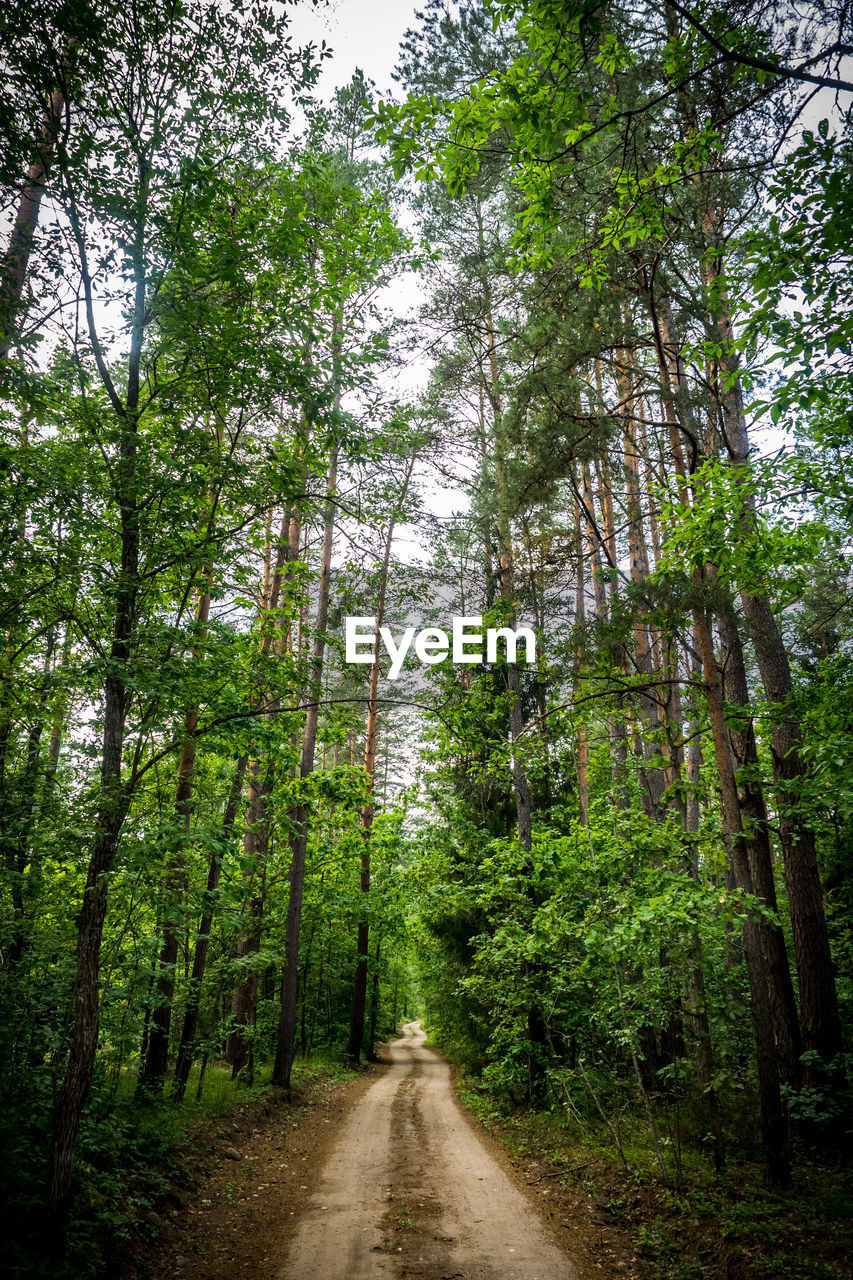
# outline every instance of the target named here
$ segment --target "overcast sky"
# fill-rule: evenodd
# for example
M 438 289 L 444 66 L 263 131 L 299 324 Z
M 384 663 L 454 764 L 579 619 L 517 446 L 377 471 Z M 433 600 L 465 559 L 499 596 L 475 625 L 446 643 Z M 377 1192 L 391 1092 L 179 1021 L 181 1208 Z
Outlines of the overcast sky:
M 333 49 L 333 58 L 326 61 L 320 88 L 321 96 L 328 97 L 335 88 L 348 82 L 356 68 L 361 68 L 383 94 L 393 89 L 391 74 L 397 61 L 397 48 L 406 29 L 414 25 L 415 3 L 411 0 L 332 0 L 327 4 L 312 5 L 309 0 L 298 0 L 296 4 L 288 7 L 291 25 L 296 41 L 302 45 L 310 39 L 318 44 L 323 41 Z

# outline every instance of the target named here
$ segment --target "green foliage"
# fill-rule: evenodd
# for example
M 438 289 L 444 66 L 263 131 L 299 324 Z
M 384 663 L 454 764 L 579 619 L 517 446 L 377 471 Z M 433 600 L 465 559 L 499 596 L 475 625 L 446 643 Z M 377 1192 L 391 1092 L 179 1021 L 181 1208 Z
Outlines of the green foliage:
M 421 1009 L 436 1043 L 466 1070 L 466 1095 L 481 1118 L 513 1128 L 519 1151 L 576 1141 L 661 1198 L 647 1210 L 643 1244 L 663 1275 L 698 1275 L 676 1223 L 718 1209 L 725 1245 L 790 1243 L 769 1202 L 748 1190 L 739 1204 L 705 1167 L 724 1136 L 736 1160 L 755 1158 L 760 1104 L 742 940 L 749 919 L 791 930 L 785 822 L 814 834 L 843 1017 L 853 1014 L 853 742 L 849 578 L 851 393 L 849 140 L 825 124 L 773 159 L 790 76 L 787 19 L 765 8 L 508 0 L 429 7 L 401 53 L 405 103 L 379 102 L 361 73 L 325 107 L 308 100 L 320 55 L 288 44 L 285 15 L 260 3 L 168 5 L 144 0 L 135 6 L 8 5 L 9 95 L 0 106 L 0 177 L 14 194 L 35 151 L 46 161 L 45 198 L 20 298 L 3 291 L 0 327 L 12 346 L 0 369 L 0 623 L 0 1045 L 4 1193 L 20 1218 L 9 1265 L 32 1275 L 55 1108 L 67 1060 L 79 927 L 89 874 L 108 894 L 99 954 L 96 1072 L 81 1119 L 65 1262 L 44 1274 L 97 1278 L 154 1212 L 183 1134 L 263 1089 L 277 1044 L 295 837 L 308 825 L 297 976 L 296 1078 L 333 1070 L 348 1040 L 359 924 L 368 924 L 366 1047 Z M 378 762 L 372 780 L 361 749 L 369 673 L 342 660 L 342 617 L 371 610 L 381 583 L 388 624 L 447 625 L 449 612 L 536 630 L 535 663 L 408 664 L 393 691 L 379 685 Z M 729 732 L 755 730 L 756 757 L 736 764 L 746 833 L 767 828 L 778 909 L 733 886 L 719 786 L 724 755 L 692 624 L 704 615 L 740 629 L 746 655 L 747 698 L 724 708 Z M 785 704 L 764 698 L 737 599 L 760 592 L 777 618 L 796 687 Z M 806 1053 L 807 1086 L 785 1089 L 785 1122 L 808 1135 L 842 1126 L 844 1055 L 831 1082 Z M 139 1076 L 166 1014 L 169 1065 L 188 1025 L 189 1088 L 178 1104 Z M 750 455 L 740 411 L 746 387 L 762 396 L 752 414 L 796 431 L 794 448 L 763 459 Z M 389 325 L 381 301 L 386 284 L 415 269 L 431 292 L 417 326 Z M 337 533 L 326 635 L 313 634 L 327 504 Z M 411 405 L 389 388 L 422 338 L 433 362 L 424 394 Z M 774 730 L 794 720 L 802 729 L 803 774 L 781 781 Z M 392 517 L 417 544 L 387 573 L 375 551 Z M 419 246 L 396 217 L 402 174 L 415 174 Z M 56 137 L 42 133 L 45 101 L 59 85 L 69 108 Z M 306 712 L 318 706 L 317 759 L 304 763 Z M 432 491 L 449 482 L 458 510 L 429 515 Z M 294 108 L 305 110 L 304 137 L 285 132 Z M 105 834 L 116 837 L 110 859 L 89 862 Z M 758 169 L 769 174 L 759 208 L 751 184 Z M 805 49 L 802 72 L 830 55 Z M 797 1275 L 792 1248 L 776 1273 Z
M 798 146 L 785 159 L 774 174 L 769 193 L 773 211 L 765 224 L 748 234 L 745 245 L 751 289 L 748 306 L 744 306 L 744 339 L 754 345 L 760 340 L 771 348 L 766 359 L 781 365 L 782 374 L 759 410 L 770 413 L 774 423 L 790 413 L 796 417 L 849 401 L 853 367 L 849 358 L 853 343 L 853 297 L 851 293 L 851 214 L 848 196 L 853 152 L 849 139 L 832 135 L 825 118 L 815 133 L 806 129 Z
M 777 607 L 782 608 L 801 597 L 819 555 L 839 545 L 835 532 L 825 521 L 804 518 L 792 524 L 789 497 L 795 466 L 735 464 L 716 456 L 703 461 L 690 477 L 694 500 L 687 507 L 680 498 L 661 491 L 661 514 L 666 536 L 658 576 L 702 568 L 708 561 L 714 564 L 721 579 L 732 588 L 748 591 L 770 590 Z

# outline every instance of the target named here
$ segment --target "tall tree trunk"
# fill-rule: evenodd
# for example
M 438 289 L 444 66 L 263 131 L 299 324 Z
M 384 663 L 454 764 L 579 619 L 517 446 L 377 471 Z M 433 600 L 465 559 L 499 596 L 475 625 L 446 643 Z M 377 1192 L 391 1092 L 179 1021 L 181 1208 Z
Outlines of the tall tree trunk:
M 588 464 L 584 463 L 582 472 L 584 505 L 586 513 L 586 540 L 587 554 L 590 560 L 597 618 L 602 624 L 609 619 L 608 597 L 601 560 L 601 551 L 604 550 L 612 567 L 616 561 L 611 559 L 611 546 L 615 555 L 615 534 L 612 524 L 613 513 L 612 502 L 601 506 L 602 526 L 600 531 L 593 519 L 595 505 Z M 626 726 L 620 698 L 617 713 L 608 712 L 607 721 L 614 798 L 616 806 L 622 813 L 630 809 L 630 799 L 627 789 L 627 773 L 628 751 Z
M 91 853 L 83 899 L 78 916 L 78 933 L 72 1001 L 72 1021 L 68 1060 L 54 1112 L 54 1126 L 47 1191 L 47 1209 L 54 1214 L 62 1213 L 70 1190 L 74 1148 L 82 1110 L 90 1088 L 94 1066 L 99 1023 L 100 948 L 107 905 L 107 877 L 115 858 L 120 834 L 131 799 L 122 781 L 121 769 L 126 707 L 124 666 L 129 660 L 138 558 L 136 510 L 122 515 L 123 535 L 122 569 L 111 650 L 111 673 L 106 680 L 100 795 L 96 823 L 97 834 Z
M 408 464 L 400 495 L 390 518 L 386 536 L 378 596 L 365 735 L 364 766 L 368 779 L 368 797 L 360 816 L 362 842 L 361 846 L 360 889 L 364 906 L 357 930 L 357 957 L 353 985 L 347 1055 L 354 1063 L 359 1061 L 362 1049 L 366 1003 L 369 936 L 369 923 L 366 907 L 370 886 L 370 846 L 374 817 L 374 784 L 376 764 L 376 738 L 378 711 L 377 699 L 379 672 L 380 634 L 384 613 L 388 576 L 394 529 L 409 486 L 416 455 L 413 451 Z
M 0 382 L 10 349 L 15 345 L 18 316 L 23 296 L 27 273 L 40 213 L 40 207 L 46 179 L 66 107 L 65 85 L 54 88 L 50 96 L 42 123 L 37 153 L 26 174 L 7 248 L 0 266 Z M 61 60 L 61 70 L 66 73 L 68 67 L 68 56 Z
M 649 561 L 644 529 L 639 464 L 640 456 L 637 438 L 637 400 L 631 355 L 626 349 L 617 364 L 617 383 L 619 391 L 619 411 L 623 427 L 623 454 L 626 491 L 626 518 L 632 583 L 639 593 L 643 591 L 649 576 Z M 652 761 L 661 753 L 657 739 L 660 727 L 659 707 L 651 690 L 638 693 L 637 705 L 641 722 L 641 757 L 645 763 L 642 771 L 644 808 L 650 817 L 660 821 L 664 815 L 663 795 L 664 789 L 664 774 Z M 638 674 L 652 678 L 655 673 L 651 639 L 644 617 L 638 613 L 634 622 L 634 658 Z M 630 313 L 625 309 L 626 322 L 630 321 Z M 640 609 L 638 599 L 634 608 Z
M 254 1027 L 257 1003 L 257 973 L 250 958 L 258 952 L 266 894 L 266 867 L 269 837 L 267 804 L 273 783 L 274 761 L 267 755 L 262 761 L 254 761 L 254 773 L 250 769 L 249 796 L 244 843 L 246 866 L 245 879 L 251 890 L 251 896 L 241 932 L 237 940 L 236 959 L 244 962 L 244 971 L 233 992 L 231 1008 L 232 1026 L 226 1045 L 226 1059 L 232 1067 L 232 1079 L 243 1073 L 248 1084 L 253 1083 L 254 1063 L 252 1032 Z
M 156 989 L 156 1002 L 152 1012 L 147 1054 L 139 1084 L 142 1088 L 150 1090 L 161 1089 L 167 1072 L 172 1010 L 175 987 L 175 972 L 187 885 L 185 845 L 191 822 L 193 783 L 196 753 L 196 729 L 198 724 L 199 710 L 197 705 L 190 705 L 184 713 L 183 745 L 178 765 L 175 803 L 176 845 L 168 860 L 166 871 L 166 902 L 163 914 L 163 932 Z M 194 661 L 198 661 L 197 643 L 206 633 L 210 608 L 213 565 L 208 562 L 203 571 L 205 585 L 199 595 L 195 616 L 196 642 L 193 646 Z
M 100 787 L 93 844 L 82 903 L 79 912 L 68 1061 L 54 1109 L 54 1124 L 47 1181 L 46 1204 L 50 1217 L 57 1224 L 67 1206 L 71 1186 L 74 1149 L 83 1108 L 90 1089 L 96 1055 L 99 1020 L 100 949 L 107 906 L 107 884 L 131 797 L 122 777 L 122 759 L 128 703 L 127 666 L 130 662 L 139 588 L 140 516 L 137 471 L 141 357 L 146 316 L 146 286 L 143 264 L 146 225 L 141 219 L 131 251 L 135 277 L 135 292 L 124 402 L 120 399 L 105 363 L 96 331 L 92 283 L 80 218 L 69 186 L 71 230 L 79 251 L 89 334 L 100 376 L 117 416 L 120 434 L 114 484 L 120 523 L 120 563 L 116 587 L 108 670 L 105 680 Z M 140 205 L 147 209 L 147 178 L 142 175 Z
M 375 1060 L 375 1051 L 379 1002 L 379 985 L 380 977 L 379 973 L 380 953 L 380 939 L 377 937 L 374 953 L 374 970 L 372 978 L 369 1029 L 369 1046 L 368 1053 L 371 1060 Z
M 830 1077 L 839 1091 L 845 1091 L 844 1073 L 840 1065 L 843 1040 L 814 833 L 801 808 L 801 795 L 807 772 L 801 753 L 802 734 L 799 722 L 791 708 L 793 684 L 787 651 L 766 593 L 743 589 L 740 594 L 765 693 L 774 710 L 771 721 L 773 771 L 779 794 L 779 827 L 798 977 L 803 1050 L 808 1054 L 803 1082 L 813 1085 Z M 748 531 L 755 525 L 754 499 L 749 489 L 749 440 L 729 306 L 716 253 L 722 228 L 710 216 L 705 225 L 710 252 L 706 260 L 705 283 L 716 299 L 710 333 L 721 353 L 716 391 L 722 415 L 724 442 L 732 465 L 743 482 L 742 526 Z
M 725 1149 L 714 1077 L 713 1047 L 709 1020 L 704 971 L 704 958 L 701 938 L 698 928 L 693 930 L 690 940 L 691 966 L 687 986 L 687 1012 L 694 1045 L 693 1058 L 699 1095 L 699 1106 L 711 1137 L 713 1158 L 716 1171 L 721 1172 L 725 1165 Z M 685 805 L 685 833 L 693 842 L 689 857 L 691 877 L 699 883 L 698 837 L 700 813 L 698 798 L 699 772 L 699 751 L 698 726 L 694 724 L 691 731 L 697 735 L 688 748 L 687 773 L 688 794 Z
M 297 1006 L 299 944 L 308 836 L 308 813 L 303 805 L 298 805 L 292 815 L 290 886 L 285 933 L 285 954 L 273 1083 L 288 1090 L 294 1056 Z M 331 455 L 327 480 L 325 517 L 309 693 L 300 764 L 300 777 L 305 780 L 314 769 L 330 592 L 335 519 L 335 497 L 337 482 L 338 450 L 335 446 Z
M 244 838 L 246 861 L 245 881 L 252 889 L 245 922 L 237 941 L 236 959 L 246 961 L 259 950 L 266 891 L 265 871 L 269 841 L 269 802 L 274 780 L 275 762 L 270 753 L 249 762 L 249 800 Z M 275 639 L 277 651 L 282 652 L 289 627 L 289 610 L 283 623 L 275 617 L 283 592 L 288 596 L 293 577 L 291 568 L 299 553 L 302 526 L 301 515 L 295 507 L 283 513 L 274 568 L 270 568 L 269 557 L 265 557 L 264 588 L 261 599 L 261 637 L 258 654 L 262 664 Z M 253 1081 L 254 1065 L 251 1030 L 255 1026 L 257 1003 L 257 974 L 249 961 L 233 993 L 231 1011 L 233 1028 L 226 1043 L 226 1059 L 231 1065 L 234 1079 L 242 1072 L 249 1084 Z M 270 719 L 278 713 L 277 701 L 271 698 L 264 715 Z M 255 697 L 257 707 L 266 695 L 263 686 Z M 307 442 L 307 432 L 302 443 L 303 455 Z
M 508 626 L 515 626 L 516 610 L 511 520 L 508 502 L 502 439 L 502 413 L 496 340 L 490 284 L 485 268 L 485 248 L 481 211 L 478 205 L 476 210 L 479 248 L 483 267 L 482 277 L 484 318 L 486 329 L 486 355 L 489 373 L 483 382 L 492 410 L 494 424 L 491 443 L 491 454 L 495 477 L 496 497 L 496 521 L 499 553 L 498 562 L 499 591 L 506 610 Z M 530 792 L 527 774 L 517 746 L 524 727 L 521 700 L 521 682 L 518 665 L 508 663 L 506 669 L 506 684 L 509 700 L 509 715 L 512 750 L 511 764 L 519 841 L 529 856 L 532 848 L 532 826 Z
M 211 855 L 206 886 L 206 907 L 200 922 L 194 950 L 193 962 L 172 1086 L 172 1098 L 178 1102 L 183 1101 L 191 1069 L 201 1003 L 201 993 L 208 955 L 213 917 L 213 899 L 220 882 L 223 856 L 221 850 L 215 850 Z M 223 817 L 221 833 L 223 840 L 228 838 L 233 828 L 242 795 L 243 785 L 248 759 L 244 754 L 236 762 L 231 787 Z
M 779 1068 L 759 928 L 751 912 L 744 923 L 744 951 L 751 1001 L 751 1011 L 756 1050 L 765 1176 L 768 1186 L 782 1188 L 790 1186 L 790 1156 L 786 1121 L 782 1105 Z M 750 894 L 754 891 L 747 850 L 748 837 L 743 829 L 731 750 L 724 714 L 723 694 L 714 650 L 710 623 L 705 612 L 697 607 L 694 611 L 694 629 L 700 648 L 721 792 L 724 837 L 738 888 Z
M 757 782 L 759 764 L 752 719 L 738 716 L 729 720 L 728 729 L 737 775 L 741 811 L 750 834 L 748 853 L 754 892 L 771 911 L 778 912 L 771 845 L 764 799 Z M 801 1077 L 801 1041 L 797 1009 L 784 935 L 780 924 L 774 925 L 763 917 L 758 922 L 766 967 L 769 997 L 782 1079 L 789 1085 L 797 1085 Z M 725 610 L 721 610 L 718 621 L 721 643 L 721 663 L 724 675 L 724 691 L 727 702 L 743 708 L 749 708 L 749 694 L 740 637 L 735 619 Z
M 522 522 L 527 553 L 531 595 L 534 611 L 537 634 L 536 657 L 536 682 L 535 687 L 539 724 L 539 738 L 542 754 L 542 794 L 546 813 L 550 814 L 552 799 L 547 697 L 548 687 L 548 670 L 546 650 L 546 616 L 545 535 L 539 537 L 539 566 L 534 561 L 534 543 L 528 518 L 523 517 Z M 582 577 L 583 573 L 583 544 L 579 511 L 576 507 L 576 527 L 579 546 L 578 553 Z M 582 749 L 581 742 L 586 745 L 586 726 L 584 721 L 579 727 L 578 744 L 579 753 Z M 463 599 L 463 616 L 466 611 Z
M 755 753 L 752 732 L 725 723 L 723 696 L 740 705 L 749 705 L 738 632 L 722 620 L 723 681 L 716 667 L 709 618 L 699 609 L 694 611 L 695 634 L 701 655 L 723 800 L 723 816 L 730 856 L 727 885 L 733 883 L 771 904 L 776 904 L 763 799 L 753 786 L 738 790 L 737 768 Z M 774 933 L 763 918 L 750 919 L 744 927 L 744 953 L 750 990 L 758 1067 L 767 1181 L 786 1185 L 790 1177 L 787 1125 L 781 1103 L 781 1080 L 790 1081 L 796 1022 L 788 973 L 786 997 L 784 941 L 779 930 Z M 694 467 L 702 456 L 701 435 L 682 368 L 681 355 L 663 272 L 656 291 L 640 273 L 652 324 L 660 375 L 661 391 L 679 500 L 686 508 L 691 501 L 682 441 L 689 442 Z M 699 1003 L 696 984 L 701 972 L 701 956 L 696 954 L 691 996 L 694 1009 Z M 715 566 L 707 564 L 701 578 L 716 587 Z M 691 759 L 691 770 L 698 777 L 698 743 Z M 699 819 L 695 800 L 686 812 Z
M 574 648 L 575 688 L 576 696 L 582 686 L 576 676 L 582 669 L 582 652 L 580 639 L 586 616 L 586 597 L 584 544 L 580 505 L 576 500 L 575 505 L 575 516 L 578 546 L 576 570 L 575 617 L 574 623 L 577 637 Z M 578 806 L 578 822 L 581 827 L 589 827 L 589 746 L 586 720 L 580 719 L 575 732 L 577 756 Z

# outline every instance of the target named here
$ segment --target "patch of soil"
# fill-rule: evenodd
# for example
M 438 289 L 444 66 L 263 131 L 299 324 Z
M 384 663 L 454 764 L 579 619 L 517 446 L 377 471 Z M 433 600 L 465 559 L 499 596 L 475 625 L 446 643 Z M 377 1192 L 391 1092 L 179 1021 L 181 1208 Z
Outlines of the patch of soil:
M 320 1075 L 290 1103 L 274 1096 L 239 1108 L 233 1115 L 213 1121 L 197 1134 L 196 1184 L 183 1205 L 168 1210 L 156 1244 L 137 1252 L 134 1265 L 125 1271 L 123 1280 L 261 1280 L 268 1280 L 283 1266 L 291 1237 L 324 1165 L 343 1118 L 385 1067 L 374 1063 L 358 1077 L 344 1082 Z

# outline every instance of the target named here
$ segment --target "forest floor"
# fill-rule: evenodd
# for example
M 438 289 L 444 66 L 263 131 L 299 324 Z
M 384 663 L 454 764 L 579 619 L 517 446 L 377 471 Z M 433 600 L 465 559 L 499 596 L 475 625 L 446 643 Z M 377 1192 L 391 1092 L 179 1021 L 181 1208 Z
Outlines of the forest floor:
M 463 1079 L 458 1090 L 464 1102 L 519 1165 L 535 1154 L 553 1209 L 565 1218 L 589 1208 L 594 1226 L 586 1241 L 632 1239 L 640 1273 L 658 1280 L 850 1280 L 853 1255 L 853 1166 L 842 1160 L 820 1160 L 798 1149 L 792 1189 L 777 1193 L 763 1187 L 761 1163 L 755 1151 L 731 1147 L 727 1172 L 715 1175 L 709 1161 L 693 1147 L 684 1149 L 682 1179 L 674 1177 L 672 1143 L 666 1148 L 671 1186 L 664 1186 L 641 1117 L 621 1117 L 622 1141 L 632 1169 L 626 1173 L 604 1135 L 591 1130 L 581 1133 L 558 1113 L 499 1108 L 492 1094 Z
M 129 1276 L 160 1280 L 371 1280 L 375 1277 L 409 1277 L 421 1280 L 602 1280 L 642 1280 L 643 1274 L 629 1239 L 583 1190 L 558 1188 L 539 1160 L 512 1156 L 474 1120 L 465 1117 L 454 1099 L 447 1062 L 423 1046 L 424 1036 L 417 1024 L 408 1024 L 402 1036 L 360 1077 L 348 1080 L 318 1079 L 295 1104 L 255 1103 L 220 1123 L 194 1189 L 183 1206 L 173 1205 L 155 1250 L 141 1254 Z

